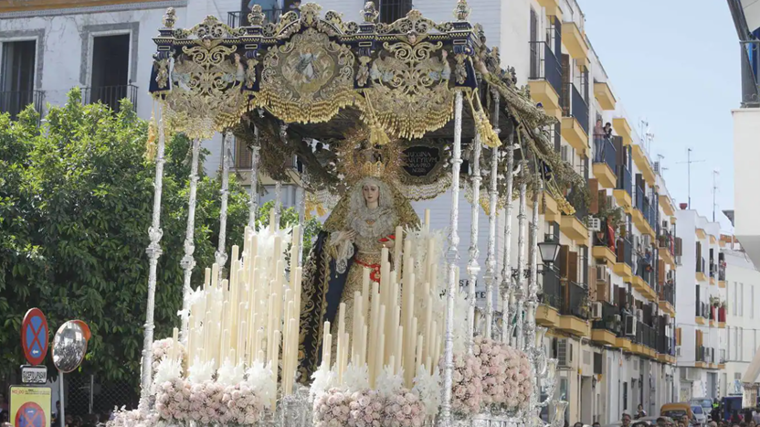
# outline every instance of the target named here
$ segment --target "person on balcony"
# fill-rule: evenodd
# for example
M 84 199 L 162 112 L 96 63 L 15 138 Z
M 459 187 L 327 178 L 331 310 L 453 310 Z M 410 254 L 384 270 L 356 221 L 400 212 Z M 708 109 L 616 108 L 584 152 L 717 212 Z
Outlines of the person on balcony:
M 612 126 L 610 122 L 607 122 L 604 127 L 604 133 L 607 138 L 611 138 L 612 134 Z
M 594 163 L 598 163 L 602 161 L 603 140 L 602 142 L 601 138 L 605 138 L 604 129 L 602 125 L 602 120 L 603 119 L 599 118 L 596 120 L 596 124 L 594 128 Z

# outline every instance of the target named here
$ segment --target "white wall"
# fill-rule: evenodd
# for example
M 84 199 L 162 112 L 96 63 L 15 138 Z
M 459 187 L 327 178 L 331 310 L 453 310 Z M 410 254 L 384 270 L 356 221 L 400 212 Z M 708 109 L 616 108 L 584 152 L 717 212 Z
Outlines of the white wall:
M 760 108 L 747 108 L 732 111 L 734 126 L 734 167 L 735 233 L 752 260 L 760 266 L 760 223 L 757 219 L 760 208 L 760 200 L 757 196 L 757 184 L 760 180 L 760 170 L 757 166 L 757 160 L 760 156 Z

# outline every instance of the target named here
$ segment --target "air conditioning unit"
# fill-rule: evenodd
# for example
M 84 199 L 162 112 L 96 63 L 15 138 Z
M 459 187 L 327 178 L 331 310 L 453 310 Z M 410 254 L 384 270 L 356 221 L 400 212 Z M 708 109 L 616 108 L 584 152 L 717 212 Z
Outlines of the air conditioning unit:
M 594 319 L 602 319 L 602 303 L 600 302 L 596 302 L 592 304 L 591 317 Z
M 681 355 L 681 348 L 680 346 L 676 346 L 676 357 L 680 357 Z
M 568 339 L 564 338 L 565 339 L 557 339 L 557 358 L 558 362 L 557 366 L 560 368 L 570 368 L 572 360 L 571 354 L 572 350 L 571 344 L 570 344 Z
M 596 277 L 597 283 L 607 283 L 609 279 L 609 271 L 606 265 L 596 265 Z
M 686 380 L 691 381 L 697 381 L 701 379 L 701 374 L 699 370 L 694 368 L 686 367 L 682 367 L 682 373 Z
M 561 159 L 563 162 L 570 163 L 571 158 L 569 154 L 569 147 L 563 145 L 561 148 Z
M 598 217 L 589 216 L 588 219 L 587 223 L 587 227 L 590 231 L 594 232 L 598 232 L 601 231 L 601 221 Z
M 635 336 L 636 334 L 636 326 L 637 328 L 636 318 L 633 316 L 626 316 L 625 319 L 625 335 L 628 336 Z
M 639 321 L 643 321 L 643 310 L 641 309 L 635 309 L 635 315 L 637 320 Z

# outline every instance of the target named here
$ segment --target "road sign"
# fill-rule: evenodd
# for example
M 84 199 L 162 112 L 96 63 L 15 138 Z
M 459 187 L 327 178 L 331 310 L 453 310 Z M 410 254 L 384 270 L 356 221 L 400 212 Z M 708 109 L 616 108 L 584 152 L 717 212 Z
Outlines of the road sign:
M 45 384 L 47 381 L 47 366 L 21 366 L 22 374 L 22 383 L 27 384 Z
M 50 427 L 50 422 L 52 414 L 51 407 L 51 389 L 47 387 L 12 386 L 10 389 L 10 419 L 13 427 Z
M 32 308 L 26 314 L 23 320 L 21 330 L 22 347 L 26 360 L 32 365 L 42 365 L 48 351 L 48 326 L 47 321 L 42 311 L 36 308 Z

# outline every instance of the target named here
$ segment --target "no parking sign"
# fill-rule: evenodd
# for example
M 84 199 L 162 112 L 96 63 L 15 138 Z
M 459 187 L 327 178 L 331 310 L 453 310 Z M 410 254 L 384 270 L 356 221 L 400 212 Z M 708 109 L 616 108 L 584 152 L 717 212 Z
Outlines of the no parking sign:
M 13 427 L 51 427 L 50 424 L 52 414 L 51 409 L 51 389 L 47 387 L 34 387 L 12 386 L 10 389 L 10 421 Z

